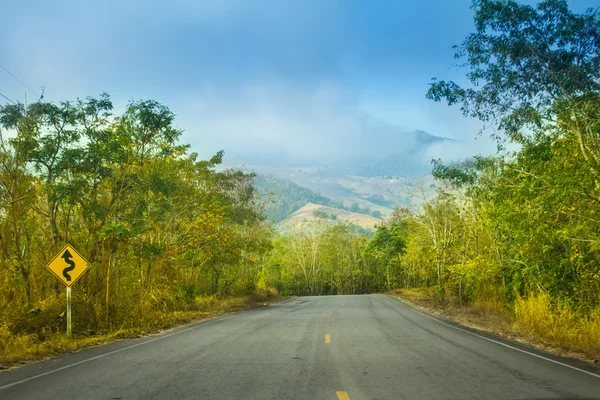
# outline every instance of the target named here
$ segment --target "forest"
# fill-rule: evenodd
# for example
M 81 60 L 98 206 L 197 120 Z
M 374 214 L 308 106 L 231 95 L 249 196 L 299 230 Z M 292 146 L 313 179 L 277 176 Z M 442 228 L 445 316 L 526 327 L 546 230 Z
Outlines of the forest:
M 73 286 L 74 332 L 81 337 L 151 331 L 194 317 L 216 305 L 249 295 L 253 301 L 292 295 L 358 294 L 418 289 L 438 302 L 505 314 L 518 328 L 559 347 L 600 356 L 600 15 L 596 9 L 575 15 L 564 0 L 546 0 L 533 7 L 512 1 L 477 0 L 473 2 L 475 29 L 455 50 L 467 77 L 463 85 L 434 78 L 426 97 L 461 109 L 465 116 L 481 120 L 497 140 L 498 154 L 451 162 L 433 161 L 433 174 L 438 181 L 438 192 L 419 209 L 397 208 L 371 239 L 344 224 L 292 236 L 276 236 L 267 211 L 270 196 L 256 188 L 254 174 L 220 167 L 224 152 L 204 161 L 178 140 L 182 132 L 174 127 L 174 113 L 155 101 L 130 101 L 123 113 L 116 113 L 108 94 L 58 103 L 37 102 L 0 107 L 0 349 L 5 355 L 31 353 L 40 343 L 59 343 L 64 334 L 64 287 L 44 267 L 67 242 L 74 246 L 91 262 L 91 269 Z M 300 200 L 270 208 L 272 218 L 279 219 L 312 194 L 293 187 L 284 188 Z
M 271 247 L 271 228 L 265 221 L 262 205 L 252 184 L 252 175 L 240 171 L 215 168 L 222 162 L 222 151 L 205 162 L 178 141 L 181 132 L 173 127 L 174 115 L 168 108 L 154 101 L 131 101 L 122 115 L 115 115 L 109 95 L 104 94 L 99 97 L 53 104 L 39 101 L 26 107 L 21 104 L 3 106 L 0 110 L 2 133 L 0 140 L 0 282 L 0 342 L 6 354 L 49 340 L 64 332 L 65 288 L 45 267 L 66 243 L 72 244 L 90 263 L 92 267 L 73 287 L 74 332 L 89 335 L 111 332 L 134 332 L 170 324 L 179 317 L 174 313 L 201 309 L 216 296 L 239 295 L 255 292 L 260 263 Z
M 492 303 L 507 309 L 521 327 L 561 347 L 587 350 L 597 357 L 600 352 L 600 247 L 598 222 L 600 190 L 600 16 L 597 9 L 574 15 L 564 0 L 546 0 L 533 7 L 510 1 L 474 1 L 473 6 L 476 31 L 468 35 L 456 51 L 456 57 L 468 71 L 466 77 L 469 84 L 465 88 L 454 82 L 434 79 L 427 95 L 429 99 L 460 107 L 465 116 L 479 119 L 494 130 L 501 151 L 494 157 L 479 157 L 448 164 L 434 161 L 433 175 L 447 185 L 416 215 L 408 215 L 408 232 L 402 267 L 411 278 L 402 284 L 431 286 L 443 297 L 456 299 L 460 303 Z

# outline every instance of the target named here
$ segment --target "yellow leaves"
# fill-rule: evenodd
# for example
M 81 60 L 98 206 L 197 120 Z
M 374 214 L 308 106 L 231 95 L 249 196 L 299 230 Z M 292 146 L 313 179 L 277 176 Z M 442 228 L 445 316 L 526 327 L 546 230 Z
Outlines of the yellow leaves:
M 155 229 L 159 229 L 159 226 L 158 225 L 153 218 L 150 218 L 147 220 L 150 225 Z
M 597 351 L 600 346 L 600 307 L 587 318 L 580 317 L 573 308 L 567 304 L 553 304 L 552 300 L 547 293 L 541 292 L 536 294 L 531 294 L 528 298 L 518 297 L 515 303 L 515 311 L 518 325 L 521 329 L 537 335 L 566 349 L 574 349 L 592 351 Z

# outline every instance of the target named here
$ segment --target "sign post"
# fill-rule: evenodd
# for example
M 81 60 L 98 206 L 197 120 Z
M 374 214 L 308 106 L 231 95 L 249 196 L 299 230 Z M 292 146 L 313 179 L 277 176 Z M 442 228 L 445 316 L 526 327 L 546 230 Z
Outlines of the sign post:
M 72 333 L 71 314 L 71 287 L 67 286 L 66 290 L 67 296 L 67 312 L 66 316 L 67 320 L 67 337 L 71 337 Z
M 71 338 L 72 332 L 71 294 L 71 287 L 87 270 L 90 266 L 89 262 L 82 257 L 71 245 L 67 245 L 48 263 L 47 267 L 58 279 L 66 285 L 67 303 L 67 336 Z

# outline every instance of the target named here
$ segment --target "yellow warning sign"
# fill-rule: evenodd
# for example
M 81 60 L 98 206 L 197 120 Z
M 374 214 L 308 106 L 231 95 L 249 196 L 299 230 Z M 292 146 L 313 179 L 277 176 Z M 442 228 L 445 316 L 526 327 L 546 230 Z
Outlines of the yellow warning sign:
M 46 267 L 60 280 L 68 287 L 72 286 L 87 270 L 90 266 L 89 262 L 82 257 L 72 246 L 66 245 L 54 258 Z

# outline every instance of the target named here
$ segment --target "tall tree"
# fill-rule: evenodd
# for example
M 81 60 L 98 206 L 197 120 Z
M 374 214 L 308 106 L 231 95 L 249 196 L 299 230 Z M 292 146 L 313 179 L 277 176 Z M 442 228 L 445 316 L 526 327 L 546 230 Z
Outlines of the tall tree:
M 456 51 L 455 58 L 466 61 L 462 64 L 470 69 L 466 75 L 471 87 L 462 87 L 454 82 L 434 79 L 427 96 L 435 101 L 446 100 L 449 105 L 459 104 L 464 114 L 494 124 L 509 135 L 513 140 L 525 141 L 529 131 L 535 135 L 547 133 L 548 126 L 555 126 L 566 102 L 569 112 L 567 118 L 572 118 L 583 152 L 591 144 L 585 139 L 584 125 L 576 125 L 587 102 L 585 97 L 591 92 L 597 93 L 600 89 L 600 15 L 598 10 L 590 9 L 580 16 L 569 11 L 567 0 L 544 0 L 536 6 L 523 5 L 511 0 L 474 0 L 472 5 L 476 31 L 468 35 L 460 46 L 455 46 Z

